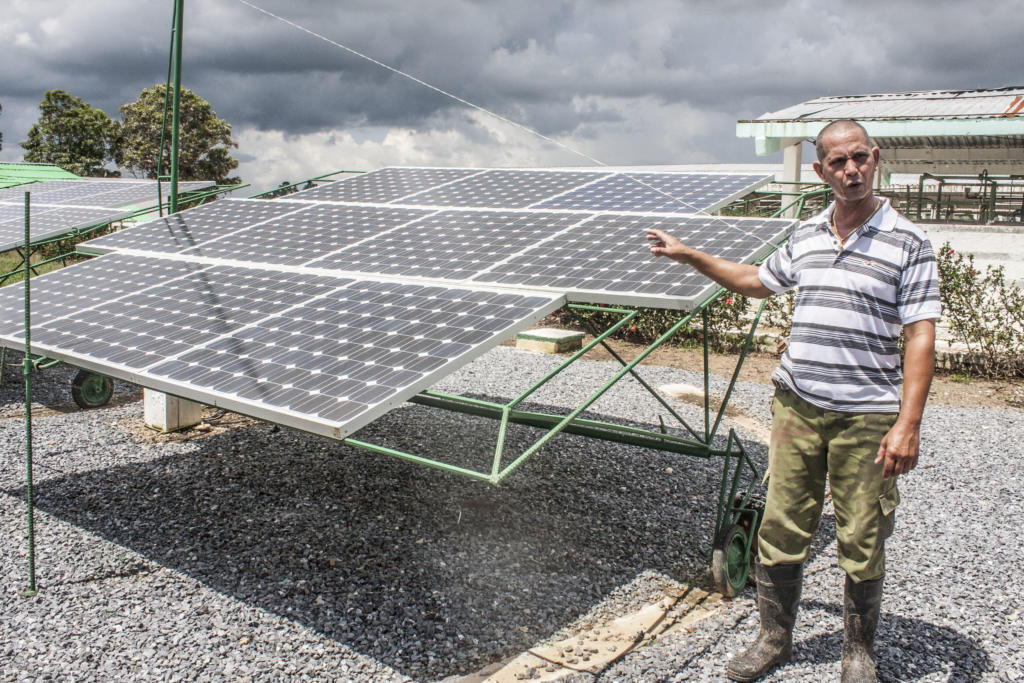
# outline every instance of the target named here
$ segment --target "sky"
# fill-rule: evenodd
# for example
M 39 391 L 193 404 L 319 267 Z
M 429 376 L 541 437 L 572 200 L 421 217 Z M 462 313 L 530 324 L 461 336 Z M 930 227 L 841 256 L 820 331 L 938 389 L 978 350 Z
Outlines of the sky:
M 1024 0 L 999 0 L 977 4 L 939 0 L 761 0 L 222 0 L 184 0 L 183 84 L 211 103 L 217 114 L 232 125 L 240 176 L 257 190 L 342 169 L 369 170 L 390 165 L 453 166 L 573 166 L 594 164 L 781 163 L 781 155 L 755 157 L 753 140 L 735 137 L 735 122 L 820 96 L 1024 85 L 1020 64 Z M 63 89 L 116 118 L 120 107 L 166 77 L 173 1 L 161 0 L 0 0 L 0 130 L 4 134 L 0 160 L 17 160 L 46 90 Z M 549 138 L 551 142 L 352 54 L 344 45 Z M 305 31 L 258 10 L 255 6 L 302 27 Z

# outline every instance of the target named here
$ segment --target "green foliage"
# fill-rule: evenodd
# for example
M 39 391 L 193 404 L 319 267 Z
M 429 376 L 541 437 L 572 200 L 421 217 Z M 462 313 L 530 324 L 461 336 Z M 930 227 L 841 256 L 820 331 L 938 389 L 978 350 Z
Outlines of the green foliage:
M 792 325 L 792 318 L 795 299 L 795 290 L 790 290 L 782 294 L 777 294 L 767 298 L 761 320 L 763 326 L 777 330 L 783 338 L 788 338 Z
M 239 165 L 230 155 L 230 149 L 238 147 L 231 137 L 231 124 L 217 117 L 209 102 L 183 87 L 180 102 L 179 176 L 180 180 L 215 180 L 218 184 L 239 183 L 239 177 L 228 175 Z M 135 102 L 123 105 L 120 110 L 123 121 L 118 127 L 118 141 L 115 159 L 118 165 L 150 178 L 157 177 L 166 86 L 159 84 L 143 91 Z M 170 172 L 171 129 L 171 116 L 168 115 L 164 137 L 162 173 L 166 174 Z
M 115 124 L 106 113 L 59 89 L 48 91 L 40 105 L 40 119 L 29 129 L 28 140 L 21 144 L 26 151 L 25 161 L 51 163 L 78 175 L 89 176 L 117 175 L 106 170 L 104 166 L 113 156 L 113 146 L 115 138 Z
M 256 196 L 262 199 L 273 199 L 314 187 L 316 185 L 311 181 L 307 181 L 301 188 L 302 182 L 293 184 L 286 180 L 281 182 L 277 188 L 262 193 Z
M 710 348 L 718 352 L 736 351 L 740 345 L 730 331 L 746 328 L 749 324 L 742 320 L 748 305 L 748 297 L 726 292 L 709 305 L 708 339 Z M 649 344 L 686 316 L 685 312 L 662 309 L 624 306 L 615 306 L 614 308 L 638 311 L 638 315 L 627 325 L 614 334 L 614 338 L 636 343 Z M 552 315 L 554 323 L 562 326 L 578 328 L 582 319 L 589 331 L 603 331 L 621 319 L 620 315 L 598 311 L 572 310 L 563 308 Z M 703 327 L 701 316 L 697 315 L 688 325 L 677 333 L 668 343 L 680 346 L 695 346 L 703 343 Z
M 938 249 L 937 258 L 940 280 L 940 293 L 944 318 L 955 340 L 965 344 L 972 360 L 970 371 L 990 377 L 1024 376 L 1024 290 L 1013 282 L 1007 284 L 1003 267 L 988 266 L 983 274 L 974 264 L 974 255 L 954 251 L 948 242 Z

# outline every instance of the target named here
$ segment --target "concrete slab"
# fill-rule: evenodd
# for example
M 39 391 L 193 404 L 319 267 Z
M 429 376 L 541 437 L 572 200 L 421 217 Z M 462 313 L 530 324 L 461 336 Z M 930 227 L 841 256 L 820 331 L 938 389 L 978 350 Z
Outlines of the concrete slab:
M 536 328 L 519 333 L 516 338 L 516 344 L 517 348 L 546 353 L 559 353 L 569 351 L 575 351 L 581 349 L 584 336 L 584 332 L 557 328 Z

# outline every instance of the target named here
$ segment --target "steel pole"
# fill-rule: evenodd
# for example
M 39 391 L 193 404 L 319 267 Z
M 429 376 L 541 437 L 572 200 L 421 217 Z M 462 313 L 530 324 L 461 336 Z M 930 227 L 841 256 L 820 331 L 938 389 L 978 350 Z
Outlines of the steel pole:
M 27 512 L 28 530 L 28 555 L 29 587 L 21 594 L 27 598 L 36 595 L 34 524 L 32 435 L 31 408 L 31 373 L 32 367 L 31 356 L 30 311 L 30 272 L 29 259 L 26 257 L 24 273 L 24 351 L 22 365 L 25 384 L 26 469 Z M 24 194 L 24 241 L 27 255 L 30 242 L 30 192 Z
M 178 169 L 180 125 L 181 66 L 182 62 L 183 5 L 183 0 L 175 0 L 174 55 L 174 82 L 172 128 L 171 171 L 170 206 L 170 213 L 176 213 L 178 209 Z

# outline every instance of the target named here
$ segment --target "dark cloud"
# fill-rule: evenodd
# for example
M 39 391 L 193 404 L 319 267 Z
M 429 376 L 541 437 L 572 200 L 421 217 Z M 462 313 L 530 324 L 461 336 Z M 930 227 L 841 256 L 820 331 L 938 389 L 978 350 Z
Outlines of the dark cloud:
M 586 0 L 558 2 L 550 0 L 354 0 L 252 0 L 269 11 L 550 136 L 562 136 L 580 143 L 597 157 L 633 164 L 630 153 L 651 156 L 641 161 L 687 161 L 684 156 L 723 161 L 753 160 L 751 141 L 735 139 L 735 121 L 821 95 L 1019 84 L 1019 38 L 1024 20 L 1024 0 L 1010 0 L 978 6 L 947 2 L 865 0 L 855 5 L 834 0 L 751 3 L 744 0 Z M 497 133 L 452 100 L 234 0 L 185 1 L 184 83 L 207 100 L 237 131 L 281 131 L 286 137 L 403 128 L 426 134 L 459 133 L 464 144 L 496 145 Z M 15 2 L 0 23 L 6 58 L 0 62 L 0 128 L 5 134 L 3 158 L 15 158 L 46 89 L 63 88 L 115 116 L 119 107 L 166 76 L 171 4 L 122 0 Z M 531 145 L 517 133 L 501 144 Z M 239 150 L 240 155 L 259 156 L 257 150 Z

